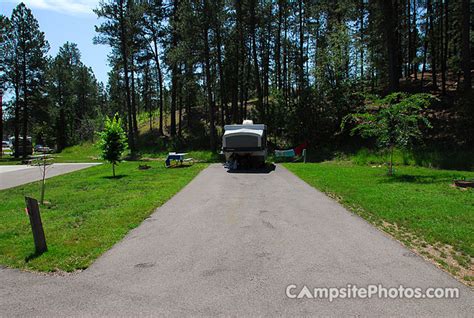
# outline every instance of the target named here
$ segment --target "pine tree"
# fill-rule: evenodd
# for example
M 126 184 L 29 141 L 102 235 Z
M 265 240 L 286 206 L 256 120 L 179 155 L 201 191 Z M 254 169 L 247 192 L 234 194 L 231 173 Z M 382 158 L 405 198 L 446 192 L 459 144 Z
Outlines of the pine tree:
M 101 153 L 102 158 L 112 164 L 113 174 L 114 179 L 115 177 L 115 167 L 118 163 L 122 161 L 122 157 L 124 152 L 127 148 L 127 138 L 125 133 L 122 127 L 122 123 L 120 119 L 117 114 L 111 119 L 107 116 L 105 120 L 104 129 L 99 134 L 99 146 Z
M 6 73 L 7 67 L 6 63 L 7 59 L 7 48 L 6 44 L 7 40 L 7 35 L 9 27 L 9 21 L 7 17 L 0 15 L 0 141 L 4 140 L 3 139 L 3 93 L 6 91 L 8 80 Z M 2 157 L 3 151 L 0 151 L 0 157 Z
M 125 98 L 128 132 L 128 140 L 130 149 L 132 153 L 136 151 L 135 143 L 134 112 L 132 97 L 132 91 L 130 78 L 131 46 L 132 30 L 130 20 L 130 15 L 128 3 L 134 0 L 109 0 L 106 2 L 101 2 L 99 8 L 94 11 L 98 17 L 107 20 L 100 25 L 96 27 L 96 32 L 100 34 L 94 38 L 94 42 L 98 44 L 106 44 L 112 47 L 115 57 L 114 62 L 118 62 L 123 70 L 124 84 L 126 93 Z
M 47 67 L 47 60 L 46 55 L 49 50 L 49 45 L 45 38 L 44 33 L 40 31 L 38 22 L 33 15 L 30 9 L 24 4 L 20 3 L 13 11 L 11 19 L 11 28 L 9 38 L 12 43 L 8 46 L 13 50 L 11 53 L 13 57 L 11 61 L 13 62 L 12 68 L 17 81 L 18 98 L 17 103 L 21 98 L 23 150 L 27 148 L 29 128 L 30 126 L 30 112 L 35 112 L 34 108 L 39 106 L 40 97 L 44 84 L 44 77 Z M 26 151 L 22 151 L 24 158 L 27 154 Z M 19 145 L 19 139 L 16 139 L 16 144 Z M 15 121 L 19 119 L 16 115 Z

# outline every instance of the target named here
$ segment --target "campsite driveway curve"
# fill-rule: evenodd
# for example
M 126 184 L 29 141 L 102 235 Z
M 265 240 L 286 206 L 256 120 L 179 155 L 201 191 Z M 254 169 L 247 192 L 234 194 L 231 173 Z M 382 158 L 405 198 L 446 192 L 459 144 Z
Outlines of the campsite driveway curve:
M 42 179 L 41 167 L 29 165 L 0 165 L 0 190 L 15 187 L 24 184 L 40 180 Z M 47 166 L 46 178 L 50 178 L 56 176 L 87 168 L 92 166 L 102 164 L 100 163 L 54 163 L 54 164 Z
M 362 316 L 470 316 L 474 310 L 474 297 L 472 291 L 432 265 L 415 255 L 395 241 L 345 209 L 280 166 L 266 174 L 244 173 L 228 173 L 221 165 L 215 164 L 204 170 L 187 186 L 101 257 L 88 270 L 63 277 L 41 275 L 0 268 L 0 316 L 135 316 L 139 315 L 170 316 L 277 316 L 341 315 Z M 370 284 L 381 284 L 385 287 L 455 287 L 460 289 L 460 298 L 448 300 L 378 299 L 339 299 L 332 301 L 317 299 L 288 299 L 285 294 L 286 287 L 291 284 L 310 287 L 343 287 L 349 284 L 363 286 Z

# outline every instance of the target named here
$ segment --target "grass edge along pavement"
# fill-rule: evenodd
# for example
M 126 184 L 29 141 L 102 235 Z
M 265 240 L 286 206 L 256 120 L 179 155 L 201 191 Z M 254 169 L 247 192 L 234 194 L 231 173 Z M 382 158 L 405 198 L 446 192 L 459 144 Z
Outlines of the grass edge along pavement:
M 40 183 L 36 182 L 0 191 L 0 264 L 14 268 L 47 272 L 63 271 L 70 272 L 87 268 L 96 259 L 120 240 L 132 229 L 140 225 L 142 221 L 189 183 L 207 164 L 198 163 L 185 168 L 165 169 L 163 162 L 146 162 L 151 168 L 147 170 L 139 170 L 138 166 L 144 162 L 122 162 L 117 169 L 117 178 L 111 178 L 111 165 L 105 164 L 48 179 L 45 199 L 50 203 L 40 209 L 49 251 L 39 256 L 34 255 L 34 245 L 28 218 L 25 214 L 24 196 L 38 197 Z
M 284 163 L 283 166 L 307 183 L 323 192 L 366 220 L 393 237 L 407 247 L 454 276 L 468 286 L 474 287 L 474 189 L 463 190 L 452 186 L 452 179 L 460 177 L 474 178 L 474 172 L 440 170 L 418 167 L 398 167 L 395 177 L 388 176 L 384 166 L 360 166 L 345 162 L 325 162 L 317 164 Z

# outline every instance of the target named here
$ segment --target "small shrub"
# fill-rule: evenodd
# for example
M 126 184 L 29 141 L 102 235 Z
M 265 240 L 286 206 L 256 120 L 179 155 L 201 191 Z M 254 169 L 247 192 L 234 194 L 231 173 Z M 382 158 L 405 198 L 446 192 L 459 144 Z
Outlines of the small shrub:
M 106 117 L 104 128 L 101 132 L 98 133 L 99 137 L 99 141 L 98 145 L 101 152 L 101 157 L 112 164 L 113 176 L 115 178 L 115 165 L 122 161 L 122 156 L 124 152 L 127 148 L 127 138 L 125 132 L 122 127 L 122 123 L 120 118 L 116 115 L 111 119 Z

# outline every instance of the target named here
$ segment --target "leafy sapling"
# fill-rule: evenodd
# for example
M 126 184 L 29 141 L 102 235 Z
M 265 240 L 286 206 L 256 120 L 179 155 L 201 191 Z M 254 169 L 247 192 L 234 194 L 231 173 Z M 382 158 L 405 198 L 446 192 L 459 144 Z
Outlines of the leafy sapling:
M 358 134 L 364 138 L 375 138 L 378 146 L 383 149 L 387 150 L 389 154 L 389 175 L 393 175 L 393 153 L 395 148 L 399 148 L 403 149 L 409 147 L 413 142 L 421 139 L 422 135 L 421 126 L 432 128 L 430 123 L 423 113 L 423 109 L 427 108 L 431 103 L 434 97 L 428 94 L 416 94 L 410 95 L 398 92 L 388 95 L 384 98 L 373 101 L 369 103 L 363 108 L 361 112 L 347 115 L 343 120 L 341 127 L 344 128 L 347 123 L 351 123 L 355 125 L 351 130 L 351 135 Z
M 102 131 L 98 133 L 99 137 L 99 142 L 98 144 L 101 151 L 101 157 L 105 160 L 112 164 L 113 176 L 115 178 L 115 167 L 118 163 L 122 161 L 122 157 L 124 152 L 128 147 L 126 134 L 122 127 L 122 122 L 117 114 L 111 119 L 106 117 L 104 128 Z

